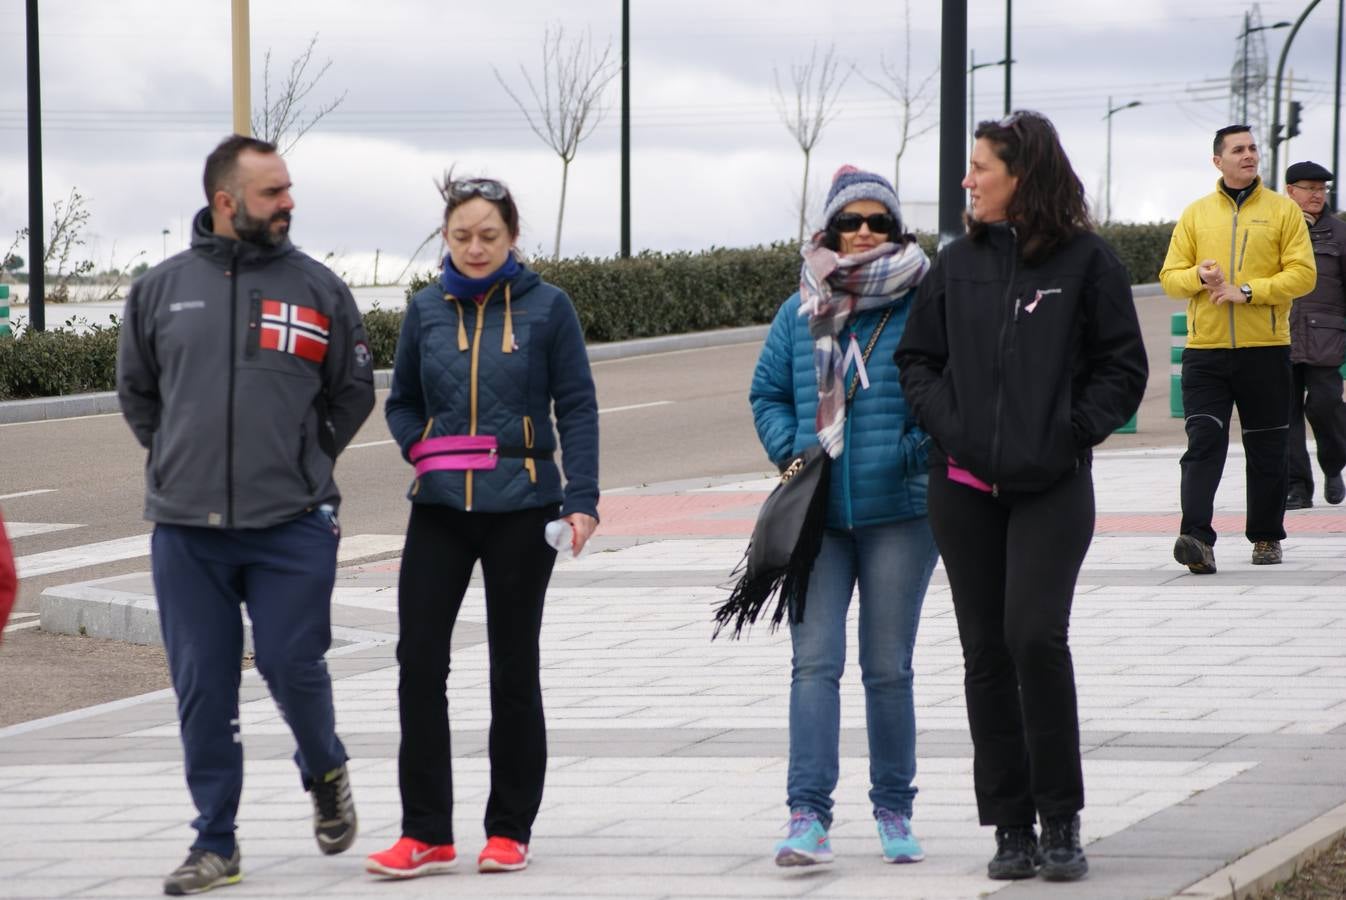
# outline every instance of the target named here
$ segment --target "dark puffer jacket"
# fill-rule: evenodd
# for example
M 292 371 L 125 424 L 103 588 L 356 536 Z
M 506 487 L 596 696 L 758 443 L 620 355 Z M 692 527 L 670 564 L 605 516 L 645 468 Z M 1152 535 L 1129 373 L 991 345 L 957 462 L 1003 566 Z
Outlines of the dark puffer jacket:
M 561 501 L 561 516 L 576 512 L 598 517 L 598 427 L 596 395 L 579 320 L 568 296 L 525 267 L 517 275 L 488 292 L 484 303 L 449 298 L 437 282 L 414 294 L 407 309 L 397 349 L 391 390 L 385 409 L 389 429 L 407 459 L 411 446 L 424 438 L 457 435 L 494 435 L 502 447 L 527 448 L 544 453 L 558 449 L 550 411 L 554 405 L 565 469 L 565 486 L 554 458 L 501 458 L 494 470 L 433 471 L 413 483 L 408 496 L 413 502 L 444 505 L 465 511 L 510 512 Z M 502 345 L 507 313 L 514 338 L 508 353 Z
M 1325 212 L 1309 229 L 1317 271 L 1317 284 L 1310 293 L 1294 301 L 1290 312 L 1291 361 L 1315 366 L 1336 367 L 1346 361 L 1346 223 Z

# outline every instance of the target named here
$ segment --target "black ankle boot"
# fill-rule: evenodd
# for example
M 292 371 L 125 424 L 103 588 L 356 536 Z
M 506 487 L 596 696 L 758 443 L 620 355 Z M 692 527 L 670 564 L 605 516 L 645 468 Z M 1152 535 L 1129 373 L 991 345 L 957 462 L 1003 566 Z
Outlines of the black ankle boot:
M 988 864 L 988 877 L 995 880 L 1012 880 L 1033 878 L 1037 874 L 1041 859 L 1037 837 L 1032 825 L 997 827 L 995 834 L 997 849 L 996 854 Z
M 1051 881 L 1074 881 L 1084 878 L 1088 871 L 1088 863 L 1080 844 L 1080 817 L 1076 815 L 1068 819 L 1044 819 L 1041 846 L 1042 864 L 1039 873 L 1043 879 Z

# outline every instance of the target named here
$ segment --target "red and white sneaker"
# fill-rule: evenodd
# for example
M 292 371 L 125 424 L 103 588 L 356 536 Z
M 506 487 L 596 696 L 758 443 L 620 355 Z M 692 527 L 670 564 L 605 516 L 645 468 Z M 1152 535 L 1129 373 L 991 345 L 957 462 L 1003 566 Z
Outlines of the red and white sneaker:
M 478 868 L 480 872 L 493 872 L 516 871 L 526 868 L 529 860 L 529 845 L 505 837 L 493 836 L 488 838 L 487 843 L 478 858 Z
M 365 867 L 367 872 L 394 878 L 408 878 L 443 873 L 452 870 L 457 864 L 456 852 L 453 845 L 431 845 L 404 835 L 391 848 L 367 857 Z

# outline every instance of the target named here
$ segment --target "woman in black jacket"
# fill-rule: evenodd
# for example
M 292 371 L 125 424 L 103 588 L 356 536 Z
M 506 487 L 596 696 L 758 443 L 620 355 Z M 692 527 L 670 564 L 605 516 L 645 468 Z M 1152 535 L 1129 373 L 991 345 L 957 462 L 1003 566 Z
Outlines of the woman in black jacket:
M 972 196 L 967 235 L 946 245 L 921 287 L 897 353 L 902 387 L 922 426 L 933 438 L 928 500 L 930 522 L 949 578 L 965 661 L 965 692 L 974 750 L 974 779 L 980 822 L 996 828 L 997 851 L 987 868 L 989 877 L 1076 880 L 1088 872 L 1079 837 L 1079 813 L 1084 804 L 1076 694 L 1067 632 L 1075 582 L 1092 537 L 1095 516 L 1090 450 L 1135 413 L 1145 389 L 1147 364 L 1126 269 L 1089 223 L 1084 191 L 1049 120 L 1035 112 L 1019 111 L 1004 119 L 980 123 L 964 187 Z M 1036 817 L 1042 821 L 1041 845 L 1033 826 Z

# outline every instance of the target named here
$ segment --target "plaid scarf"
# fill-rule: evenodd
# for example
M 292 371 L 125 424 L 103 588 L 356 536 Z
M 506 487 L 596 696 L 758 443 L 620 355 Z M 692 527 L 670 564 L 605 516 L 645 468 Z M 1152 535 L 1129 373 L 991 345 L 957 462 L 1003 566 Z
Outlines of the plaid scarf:
M 816 237 L 800 250 L 804 261 L 801 272 L 801 315 L 809 316 L 809 331 L 814 340 L 814 358 L 818 387 L 816 429 L 820 444 L 833 459 L 839 457 L 844 448 L 844 426 L 847 407 L 844 384 L 845 351 L 838 340 L 850 317 L 887 305 L 920 282 L 930 266 L 929 258 L 915 241 L 903 244 L 886 243 L 860 254 L 846 257 L 822 246 Z

